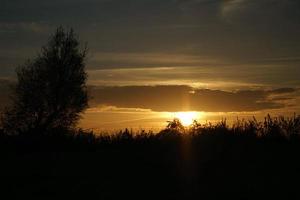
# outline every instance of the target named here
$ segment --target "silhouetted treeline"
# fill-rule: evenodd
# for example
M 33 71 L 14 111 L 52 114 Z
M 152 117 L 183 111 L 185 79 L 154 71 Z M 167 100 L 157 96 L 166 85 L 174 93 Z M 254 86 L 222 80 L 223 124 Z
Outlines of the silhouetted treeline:
M 1 194 L 19 198 L 32 197 L 56 198 L 61 197 L 67 198 L 78 197 L 84 198 L 121 199 L 133 198 L 146 199 L 278 199 L 296 199 L 300 197 L 298 182 L 300 178 L 300 117 L 296 116 L 290 119 L 266 117 L 265 121 L 259 122 L 255 120 L 247 121 L 239 121 L 230 127 L 223 121 L 214 125 L 209 123 L 202 125 L 196 122 L 189 128 L 183 128 L 177 120 L 171 121 L 166 128 L 159 133 L 155 133 L 142 131 L 135 133 L 125 130 L 113 135 L 95 135 L 92 131 L 53 129 L 46 134 L 32 135 L 25 134 L 17 135 L 0 135 L 0 156 Z

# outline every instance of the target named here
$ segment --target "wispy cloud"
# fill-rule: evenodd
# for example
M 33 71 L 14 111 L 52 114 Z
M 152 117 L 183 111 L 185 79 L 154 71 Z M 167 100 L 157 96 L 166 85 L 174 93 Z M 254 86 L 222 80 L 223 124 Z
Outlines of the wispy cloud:
M 54 29 L 54 27 L 47 24 L 35 22 L 13 22 L 15 23 L 9 22 L 0 22 L 0 33 L 12 33 L 28 32 L 32 32 L 36 33 L 47 32 L 47 34 L 50 30 Z
M 284 69 L 281 65 L 261 65 L 257 64 L 249 65 L 244 65 L 240 64 L 236 65 L 222 65 L 217 64 L 215 65 L 185 66 L 173 67 L 140 67 L 136 68 L 94 69 L 89 70 L 89 83 L 93 85 L 102 85 L 111 86 L 122 85 L 122 86 L 135 85 L 189 85 L 194 87 L 203 88 L 228 90 L 237 89 L 246 89 L 263 88 L 300 86 L 300 82 L 297 77 L 300 76 L 296 65 L 287 66 L 286 64 Z
M 219 63 L 216 59 L 208 58 L 204 56 L 196 55 L 192 55 L 180 53 L 149 53 L 151 52 L 145 53 L 114 53 L 98 52 L 93 54 L 90 60 L 90 64 L 95 66 L 96 65 L 103 65 L 103 67 L 107 66 L 114 67 L 118 67 L 123 66 L 127 67 L 144 66 L 182 66 L 187 65 L 185 66 L 198 65 L 209 64 L 211 65 Z
M 221 14 L 224 18 L 228 17 L 232 14 L 234 13 L 232 12 L 238 11 L 244 8 L 244 3 L 248 1 L 246 0 L 223 0 L 221 6 Z
M 14 74 L 14 68 L 28 58 L 32 58 L 46 41 L 49 34 L 55 30 L 50 27 L 60 25 L 73 26 L 83 40 L 89 43 L 90 55 L 88 65 L 91 83 L 96 84 L 116 85 L 161 84 L 190 84 L 195 83 L 204 87 L 224 89 L 222 86 L 251 86 L 290 87 L 299 85 L 299 81 L 300 23 L 299 1 L 293 0 L 158 0 L 104 0 L 100 1 L 92 0 L 63 0 L 45 1 L 31 0 L 25 1 L 11 0 L 5 2 L 5 6 L 0 6 L 0 64 L 1 70 L 0 77 Z
M 111 113 L 115 113 L 113 112 L 120 114 L 135 114 L 140 112 L 145 113 L 151 112 L 151 110 L 150 109 L 132 108 L 120 108 L 115 106 L 107 105 L 98 105 L 98 106 L 87 109 L 86 113 L 104 113 L 108 112 Z

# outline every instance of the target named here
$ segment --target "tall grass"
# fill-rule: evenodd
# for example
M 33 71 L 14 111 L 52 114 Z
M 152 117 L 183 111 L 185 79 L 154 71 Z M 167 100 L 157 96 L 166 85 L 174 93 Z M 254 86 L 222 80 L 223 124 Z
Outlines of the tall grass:
M 175 119 L 171 121 L 168 121 L 166 128 L 157 133 L 150 131 L 140 130 L 142 131 L 137 132 L 127 129 L 114 133 L 107 133 L 95 132 L 92 130 L 75 129 L 69 130 L 55 129 L 50 131 L 46 134 L 35 135 L 27 134 L 9 136 L 0 128 L 0 138 L 3 142 L 4 139 L 15 139 L 19 141 L 24 141 L 34 139 L 40 142 L 44 140 L 50 142 L 50 141 L 55 142 L 63 139 L 66 142 L 70 142 L 93 145 L 102 143 L 107 144 L 124 142 L 133 142 L 137 143 L 146 140 L 160 140 L 170 138 L 183 137 L 194 138 L 204 135 L 226 135 L 260 138 L 269 138 L 287 140 L 299 137 L 300 135 L 300 116 L 295 114 L 293 117 L 285 117 L 281 116 L 273 118 L 269 115 L 266 116 L 263 121 L 258 121 L 254 116 L 251 120 L 237 119 L 230 127 L 225 119 L 213 124 L 209 122 L 201 124 L 195 120 L 191 125 L 186 127 L 182 125 L 179 119 Z
M 123 199 L 127 198 L 152 199 L 226 199 L 277 199 L 299 199 L 300 195 L 297 183 L 300 179 L 300 117 L 296 116 L 289 118 L 279 117 L 273 118 L 268 115 L 263 121 L 259 121 L 254 118 L 250 120 L 237 120 L 233 125 L 229 126 L 225 119 L 215 124 L 209 123 L 200 124 L 196 120 L 190 127 L 185 127 L 176 119 L 170 121 L 166 128 L 157 133 L 146 131 L 134 132 L 128 129 L 123 130 L 113 134 L 97 133 L 90 130 L 77 129 L 73 130 L 56 129 L 40 135 L 35 134 L 9 135 L 0 130 L 0 193 L 21 198 L 30 197 L 68 197 L 74 197 L 108 199 Z M 297 198 L 288 198 L 287 194 L 294 194 Z

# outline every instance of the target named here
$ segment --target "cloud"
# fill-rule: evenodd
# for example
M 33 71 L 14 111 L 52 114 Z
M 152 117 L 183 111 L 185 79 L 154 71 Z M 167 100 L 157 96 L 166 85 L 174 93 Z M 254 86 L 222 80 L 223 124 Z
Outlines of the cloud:
M 233 92 L 219 90 L 197 89 L 188 86 L 180 85 L 173 85 L 171 86 L 136 86 L 114 87 L 95 87 L 91 88 L 91 93 L 93 97 L 90 103 L 91 108 L 98 105 L 114 106 L 124 108 L 133 108 L 150 109 L 153 111 L 163 112 L 192 111 L 219 112 L 242 112 L 259 111 L 263 110 L 285 108 L 286 104 L 282 101 L 285 94 L 286 95 L 292 94 L 298 90 L 291 88 L 282 88 L 274 90 L 245 90 Z M 280 101 L 277 99 L 272 99 L 272 95 L 281 95 Z
M 228 17 L 228 15 L 230 15 L 238 9 L 243 9 L 244 5 L 244 2 L 245 4 L 246 0 L 223 0 L 223 2 L 221 6 L 221 13 L 223 17 Z
M 278 88 L 280 89 L 276 89 L 269 91 L 267 91 L 271 94 L 286 94 L 293 93 L 297 91 L 298 91 L 298 89 L 292 88 Z
M 144 67 L 112 68 L 100 69 L 101 67 L 89 70 L 89 84 L 96 85 L 116 86 L 135 85 L 189 85 L 195 87 L 226 90 L 243 89 L 252 89 L 264 87 L 273 87 L 277 88 L 286 87 L 296 87 L 300 86 L 300 82 L 298 78 L 300 75 L 300 71 L 298 70 L 298 65 L 264 65 L 254 64 L 250 65 L 236 64 L 237 65 L 229 64 L 208 64 L 208 62 L 204 65 L 205 59 L 201 65 L 191 66 L 167 67 L 158 67 L 152 66 Z
M 131 108 L 120 108 L 115 106 L 111 106 L 99 105 L 99 106 L 87 109 L 86 113 L 106 113 L 104 112 L 112 113 L 125 114 L 142 113 L 147 113 L 151 111 L 150 109 Z
M 276 24 L 275 19 L 282 22 L 286 25 L 293 21 L 295 22 L 299 20 L 295 18 L 300 16 L 300 14 L 298 11 L 300 5 L 299 1 L 295 0 L 284 0 L 286 1 L 278 0 L 223 0 L 221 6 L 221 16 L 226 19 L 232 22 L 258 22 L 269 27 L 271 27 Z M 269 21 L 269 24 L 265 23 Z
M 170 66 L 172 67 L 177 66 L 184 66 L 215 65 L 219 63 L 216 59 L 211 59 L 203 57 L 198 55 L 194 55 L 175 53 L 156 53 L 152 52 L 144 53 L 116 53 L 98 52 L 93 54 L 89 62 L 93 66 L 101 65 L 104 67 L 118 68 L 132 66 L 130 67 L 144 66 L 142 67 L 151 66 L 156 67 L 161 66 L 165 67 Z
M 89 102 L 90 108 L 88 113 L 105 112 L 125 113 L 148 112 L 152 111 L 159 112 L 196 111 L 215 112 L 249 112 L 273 109 L 284 109 L 288 107 L 295 107 L 300 97 L 300 90 L 295 88 L 281 88 L 269 90 L 258 89 L 254 90 L 247 90 L 229 91 L 205 89 L 199 89 L 185 85 L 159 85 L 155 86 L 89 86 L 91 98 Z M 2 109 L 10 103 L 11 87 L 14 83 L 12 80 L 0 79 L 0 109 Z
M 93 81 L 103 84 L 104 79 L 110 83 L 117 84 L 119 79 L 110 79 L 104 78 L 100 71 L 92 71 L 95 70 L 125 68 L 150 68 L 181 67 L 180 73 L 175 74 L 162 72 L 165 77 L 156 72 L 156 78 L 147 70 L 143 73 L 139 71 L 138 76 L 128 76 L 129 80 L 121 79 L 120 80 L 128 85 L 133 79 L 135 84 L 163 84 L 164 79 L 168 84 L 190 84 L 187 82 L 206 82 L 208 78 L 202 73 L 198 73 L 204 68 L 211 69 L 208 77 L 216 82 L 251 83 L 265 84 L 278 87 L 283 82 L 283 86 L 295 87 L 299 82 L 300 23 L 299 0 L 163 0 L 105 0 L 101 1 L 93 0 L 60 0 L 49 1 L 31 0 L 25 1 L 12 0 L 4 2 L 0 9 L 0 63 L 1 69 L 0 76 L 13 75 L 14 67 L 24 62 L 26 58 L 33 58 L 47 40 L 48 35 L 55 31 L 51 27 L 62 25 L 68 27 L 72 26 L 79 35 L 82 41 L 88 41 L 91 56 L 88 65 Z M 191 66 L 195 68 L 185 73 L 183 69 Z M 232 67 L 229 71 L 224 70 L 224 65 Z M 148 82 L 143 81 L 140 77 L 145 77 Z M 97 80 L 93 73 L 100 75 Z M 121 74 L 114 70 L 113 75 Z M 220 71 L 224 73 L 220 77 Z M 128 75 L 124 74 L 123 78 Z
M 48 32 L 54 28 L 46 24 L 34 22 L 26 22 L 8 23 L 3 22 L 1 23 L 0 24 L 0 33 L 7 33 L 24 32 L 32 32 L 37 33 Z

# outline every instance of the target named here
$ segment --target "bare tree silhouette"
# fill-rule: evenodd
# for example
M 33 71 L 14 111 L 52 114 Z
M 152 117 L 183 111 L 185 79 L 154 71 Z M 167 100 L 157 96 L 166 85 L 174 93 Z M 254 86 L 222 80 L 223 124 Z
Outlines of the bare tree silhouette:
M 73 30 L 66 31 L 60 26 L 50 38 L 48 42 L 42 49 L 40 54 L 34 59 L 28 61 L 17 69 L 17 81 L 13 97 L 13 106 L 7 109 L 4 113 L 1 120 L 4 130 L 9 133 L 43 133 L 52 128 L 70 128 L 74 126 L 80 118 L 80 114 L 87 106 L 88 99 L 86 82 L 87 76 L 85 69 L 85 63 L 87 50 L 86 46 L 81 49 L 79 41 Z

